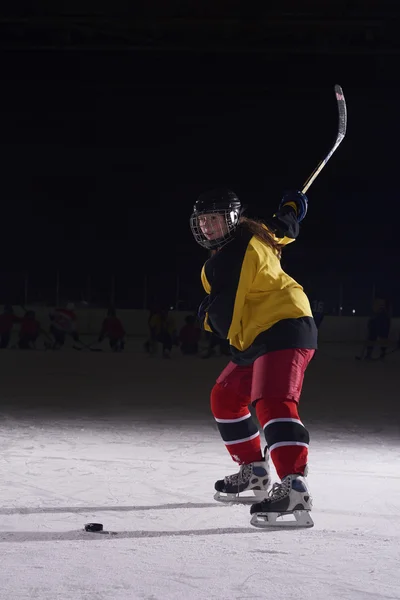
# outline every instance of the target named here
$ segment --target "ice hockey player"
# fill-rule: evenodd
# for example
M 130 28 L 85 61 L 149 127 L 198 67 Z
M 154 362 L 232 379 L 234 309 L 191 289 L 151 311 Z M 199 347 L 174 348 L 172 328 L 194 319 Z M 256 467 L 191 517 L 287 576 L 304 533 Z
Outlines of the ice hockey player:
M 38 337 L 40 333 L 40 322 L 36 318 L 35 310 L 28 310 L 22 320 L 19 335 L 19 340 L 18 345 L 20 349 L 35 349 L 35 344 Z
M 163 358 L 170 359 L 172 347 L 176 333 L 176 327 L 174 319 L 167 308 L 163 308 L 152 315 L 149 321 L 149 326 L 151 333 L 152 342 L 150 348 L 150 354 L 153 355 L 157 352 L 157 342 L 162 343 L 162 354 Z
M 108 309 L 107 316 L 102 323 L 102 327 L 99 336 L 98 341 L 102 342 L 105 337 L 109 337 L 109 344 L 111 349 L 116 352 L 121 352 L 124 348 L 124 344 L 125 330 L 120 319 L 116 316 L 116 312 L 115 308 L 111 307 Z
M 187 355 L 196 355 L 198 352 L 198 348 L 201 334 L 201 330 L 196 322 L 196 317 L 192 315 L 185 316 L 185 325 L 181 329 L 179 333 L 179 337 L 180 347 L 182 354 Z
M 199 315 L 205 329 L 229 340 L 233 359 L 219 376 L 211 392 L 211 408 L 222 438 L 234 461 L 240 464 L 239 472 L 217 481 L 215 499 L 223 501 L 256 502 L 251 506 L 252 524 L 257 526 L 282 525 L 313 526 L 309 513 L 312 503 L 306 480 L 308 455 L 309 433 L 300 420 L 298 406 L 305 371 L 317 347 L 317 332 L 308 298 L 299 284 L 282 270 L 280 262 L 282 248 L 297 237 L 300 224 L 307 212 L 308 201 L 306 195 L 296 191 L 285 194 L 275 215 L 264 223 L 244 217 L 241 202 L 234 192 L 223 188 L 203 193 L 196 202 L 190 222 L 195 241 L 213 253 L 203 267 L 201 277 L 207 295 L 200 306 Z M 264 431 L 267 444 L 263 457 L 258 428 L 248 408 L 251 402 Z M 266 495 L 270 485 L 269 455 L 280 479 Z M 276 520 L 281 515 L 290 515 L 290 520 Z
M 371 360 L 375 345 L 380 344 L 380 352 L 379 359 L 383 361 L 386 355 L 391 324 L 390 311 L 387 300 L 381 298 L 375 298 L 373 305 L 373 313 L 368 322 L 368 338 L 366 344 L 365 360 Z
M 79 344 L 79 336 L 77 330 L 77 319 L 75 311 L 75 305 L 72 303 L 68 303 L 66 307 L 55 308 L 49 315 L 51 322 L 50 330 L 54 338 L 53 349 L 59 349 L 65 344 L 66 335 L 70 335 L 75 342 Z
M 8 347 L 10 340 L 12 331 L 14 324 L 21 322 L 22 318 L 14 314 L 14 308 L 10 305 L 5 305 L 3 311 L 3 312 L 0 316 L 0 348 L 4 349 Z

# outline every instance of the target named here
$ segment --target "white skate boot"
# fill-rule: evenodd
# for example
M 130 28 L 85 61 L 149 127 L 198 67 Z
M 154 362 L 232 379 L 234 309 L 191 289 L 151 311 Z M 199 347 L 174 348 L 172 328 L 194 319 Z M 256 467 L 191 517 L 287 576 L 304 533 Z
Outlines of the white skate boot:
M 232 475 L 227 476 L 222 480 L 218 480 L 215 484 L 215 492 L 214 499 L 221 502 L 242 503 L 251 503 L 259 501 L 265 497 L 271 482 L 269 468 L 268 455 L 266 455 L 264 460 L 240 466 L 239 472 Z
M 263 501 L 252 505 L 250 512 L 253 515 L 251 519 L 251 524 L 256 527 L 264 528 L 273 527 L 312 527 L 314 523 L 311 517 L 310 513 L 312 506 L 312 500 L 307 485 L 305 477 L 300 475 L 295 474 L 284 477 L 281 483 L 275 483 L 268 495 Z

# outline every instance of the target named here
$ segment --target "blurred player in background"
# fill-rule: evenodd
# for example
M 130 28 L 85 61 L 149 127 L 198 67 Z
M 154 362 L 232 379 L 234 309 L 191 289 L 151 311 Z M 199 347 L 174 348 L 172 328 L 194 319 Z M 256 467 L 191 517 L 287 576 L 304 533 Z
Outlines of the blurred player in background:
M 176 327 L 175 320 L 166 307 L 154 313 L 149 320 L 149 326 L 151 333 L 150 355 L 154 355 L 157 351 L 157 344 L 158 342 L 162 344 L 162 356 L 165 358 L 170 358 L 173 343 L 176 336 Z
M 375 298 L 373 305 L 373 311 L 367 325 L 368 331 L 368 335 L 365 350 L 365 360 L 369 360 L 372 359 L 373 350 L 376 346 L 380 346 L 380 352 L 379 359 L 383 360 L 385 358 L 389 341 L 389 336 L 391 323 L 390 308 L 389 304 L 384 298 Z
M 103 322 L 101 330 L 99 336 L 98 341 L 102 342 L 105 337 L 108 337 L 110 347 L 113 351 L 117 352 L 121 352 L 124 348 L 124 339 L 126 333 L 121 321 L 116 315 L 116 312 L 115 308 L 111 307 L 108 310 L 107 315 Z
M 12 331 L 14 324 L 22 322 L 22 318 L 14 314 L 13 306 L 9 305 L 5 305 L 3 311 L 3 312 L 0 316 L 0 348 L 4 349 L 8 347 L 11 337 Z
M 62 307 L 56 308 L 50 313 L 49 317 L 51 322 L 50 331 L 54 338 L 53 349 L 60 349 L 65 343 L 66 336 L 71 336 L 74 341 L 78 343 L 80 342 L 77 328 L 77 319 L 75 311 L 75 305 L 72 303 L 68 303 L 66 307 Z
M 196 317 L 192 315 L 188 315 L 185 319 L 185 325 L 181 329 L 179 333 L 179 338 L 180 346 L 182 354 L 189 355 L 194 355 L 198 353 L 200 337 L 201 337 L 201 330 L 198 325 L 196 321 Z
M 18 345 L 20 349 L 35 349 L 35 344 L 38 337 L 40 333 L 41 328 L 40 323 L 36 318 L 35 310 L 28 310 L 22 320 L 19 335 L 19 340 Z

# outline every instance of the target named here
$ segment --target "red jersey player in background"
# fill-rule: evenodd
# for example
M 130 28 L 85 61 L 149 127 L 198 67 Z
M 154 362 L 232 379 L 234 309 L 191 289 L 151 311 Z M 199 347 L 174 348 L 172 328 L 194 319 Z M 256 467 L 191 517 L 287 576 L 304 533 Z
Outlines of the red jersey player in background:
M 108 309 L 107 316 L 104 320 L 102 326 L 99 336 L 98 342 L 102 342 L 105 337 L 109 337 L 109 344 L 112 350 L 116 352 L 121 352 L 124 348 L 124 338 L 126 333 L 121 321 L 116 315 L 116 310 L 112 307 Z
M 40 322 L 36 318 L 35 310 L 28 310 L 22 320 L 19 335 L 19 341 L 18 345 L 20 349 L 35 349 L 35 343 L 40 333 Z
M 196 318 L 192 315 L 188 315 L 185 319 L 185 325 L 181 329 L 179 335 L 180 346 L 182 354 L 189 355 L 198 354 L 198 346 L 201 334 L 201 331 L 199 327 L 196 322 Z
M 13 325 L 17 323 L 20 323 L 22 319 L 14 314 L 13 306 L 9 305 L 5 305 L 3 310 L 3 314 L 0 315 L 0 348 L 4 349 L 8 347 L 10 341 Z
M 74 311 L 75 307 L 73 303 L 68 303 L 66 307 L 60 307 L 55 309 L 49 315 L 51 322 L 50 330 L 54 338 L 53 349 L 59 349 L 65 344 L 66 335 L 70 335 L 75 342 L 80 342 L 77 330 L 77 318 Z

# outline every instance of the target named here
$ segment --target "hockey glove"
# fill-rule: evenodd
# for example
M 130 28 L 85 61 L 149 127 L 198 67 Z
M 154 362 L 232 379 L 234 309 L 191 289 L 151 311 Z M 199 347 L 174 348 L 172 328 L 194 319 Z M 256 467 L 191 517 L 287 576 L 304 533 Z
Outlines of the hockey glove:
M 292 207 L 296 212 L 298 222 L 302 221 L 306 215 L 308 208 L 308 199 L 306 195 L 299 191 L 287 191 L 284 195 L 279 206 L 279 213 L 283 209 L 288 206 Z

